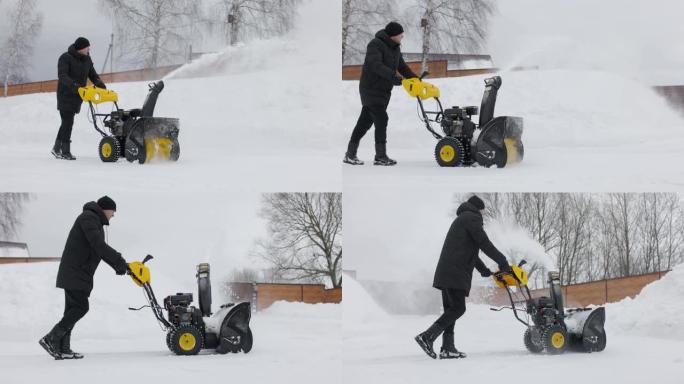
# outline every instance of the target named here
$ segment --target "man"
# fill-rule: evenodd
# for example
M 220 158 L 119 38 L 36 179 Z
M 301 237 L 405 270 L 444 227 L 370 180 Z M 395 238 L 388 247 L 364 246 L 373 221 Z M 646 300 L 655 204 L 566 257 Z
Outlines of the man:
M 497 263 L 501 271 L 510 271 L 511 267 L 502 253 L 498 251 L 488 238 L 483 228 L 484 203 L 478 196 L 472 196 L 457 209 L 457 217 L 453 222 L 446 236 L 434 277 L 433 287 L 441 290 L 444 312 L 429 329 L 415 337 L 416 341 L 426 354 L 435 360 L 437 356 L 433 349 L 433 343 L 442 332 L 442 346 L 439 355 L 441 359 L 448 359 L 466 357 L 466 354 L 457 350 L 454 344 L 454 322 L 465 313 L 465 298 L 469 295 L 473 271 L 475 267 L 483 277 L 490 277 L 492 273 L 478 256 L 480 250 Z
M 78 37 L 74 43 L 69 47 L 67 52 L 59 56 L 58 65 L 57 108 L 60 112 L 61 123 L 55 143 L 51 153 L 58 159 L 76 160 L 70 151 L 71 135 L 75 114 L 80 112 L 82 101 L 78 93 L 78 88 L 86 86 L 88 78 L 98 88 L 107 88 L 95 70 L 90 55 L 90 43 L 85 37 Z
M 368 44 L 359 85 L 362 109 L 348 144 L 348 148 L 343 162 L 354 165 L 364 165 L 363 161 L 357 159 L 357 151 L 361 140 L 371 126 L 375 124 L 375 148 L 376 152 L 374 165 L 394 166 L 397 162 L 387 156 L 386 147 L 386 131 L 388 122 L 387 107 L 390 100 L 392 88 L 402 84 L 402 77 L 398 75 L 397 71 L 406 78 L 418 77 L 405 63 L 400 50 L 400 44 L 404 36 L 403 26 L 396 22 L 390 22 L 384 29 L 377 32 L 374 39 Z
M 96 202 L 89 202 L 84 205 L 83 211 L 76 219 L 69 233 L 58 270 L 56 286 L 63 289 L 65 294 L 65 308 L 63 317 L 53 328 L 50 332 L 39 341 L 40 345 L 57 360 L 66 359 L 79 359 L 84 356 L 70 349 L 70 342 L 71 334 L 75 324 L 88 312 L 89 307 L 88 298 L 93 288 L 93 275 L 102 259 L 115 270 L 117 275 L 125 275 L 128 269 L 126 262 L 118 252 L 106 244 L 103 225 L 108 225 L 116 210 L 116 204 L 110 197 L 104 196 Z

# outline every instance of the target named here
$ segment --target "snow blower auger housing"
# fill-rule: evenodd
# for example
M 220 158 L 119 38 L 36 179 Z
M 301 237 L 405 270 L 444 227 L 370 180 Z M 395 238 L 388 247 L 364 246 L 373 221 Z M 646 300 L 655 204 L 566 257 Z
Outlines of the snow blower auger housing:
M 133 262 L 128 264 L 128 272 L 135 284 L 142 287 L 149 304 L 138 308 L 128 308 L 132 310 L 139 310 L 146 307 L 150 307 L 159 323 L 166 332 L 166 343 L 169 350 L 178 355 L 196 355 L 203 349 L 210 349 L 221 354 L 242 352 L 247 353 L 252 349 L 253 338 L 249 324 L 251 317 L 251 306 L 249 302 L 223 304 L 216 313 L 211 313 L 211 292 L 209 264 L 204 263 L 197 265 L 197 273 L 199 308 L 192 305 L 193 299 L 193 293 L 179 293 L 168 296 L 163 300 L 163 307 L 158 303 L 151 287 L 151 274 L 145 263 L 154 257 L 147 255 L 142 262 Z M 167 316 L 163 316 L 166 310 Z
M 562 293 L 559 272 L 548 272 L 549 297 L 544 296 L 533 298 L 527 285 L 527 272 L 521 268 L 526 263 L 523 259 L 517 266 L 512 266 L 512 272 L 498 272 L 493 275 L 493 279 L 498 286 L 505 289 L 512 305 L 490 309 L 497 311 L 508 308 L 512 310 L 516 319 L 527 327 L 524 336 L 524 343 L 529 352 L 536 353 L 560 354 L 569 349 L 581 352 L 599 352 L 605 350 L 607 338 L 604 327 L 605 321 L 605 307 L 565 309 Z M 519 317 L 518 312 L 523 312 L 525 319 Z
M 496 166 L 500 168 L 522 161 L 524 150 L 521 138 L 523 129 L 523 121 L 521 117 L 504 116 L 494 117 L 494 110 L 498 91 L 502 83 L 499 75 L 485 79 L 485 89 L 480 109 L 476 106 L 443 108 L 440 98 L 439 88 L 422 80 L 429 73 L 424 71 L 420 78 L 403 79 L 402 85 L 409 95 L 417 100 L 420 116 L 427 129 L 438 141 L 435 150 L 435 157 L 438 164 L 444 167 L 470 166 L 475 163 L 487 167 Z M 425 109 L 424 100 L 434 99 L 438 110 L 430 111 Z M 439 124 L 443 134 L 436 132 L 431 123 Z M 479 113 L 479 123 L 475 124 L 471 118 Z M 480 133 L 475 136 L 477 129 Z
M 180 153 L 180 148 L 178 140 L 179 128 L 179 120 L 175 118 L 154 117 L 153 115 L 159 93 L 163 90 L 164 86 L 163 80 L 149 84 L 149 93 L 141 109 L 124 110 L 118 107 L 118 94 L 111 90 L 89 86 L 79 88 L 78 92 L 82 100 L 88 103 L 90 114 L 94 127 L 102 136 L 98 149 L 100 159 L 104 162 L 116 162 L 119 158 L 124 157 L 130 162 L 137 161 L 141 164 L 157 159 L 177 161 Z M 114 103 L 115 109 L 107 114 L 97 113 L 95 105 L 107 102 Z M 102 119 L 102 129 L 98 125 L 98 119 Z M 108 129 L 109 133 L 105 133 L 104 129 Z

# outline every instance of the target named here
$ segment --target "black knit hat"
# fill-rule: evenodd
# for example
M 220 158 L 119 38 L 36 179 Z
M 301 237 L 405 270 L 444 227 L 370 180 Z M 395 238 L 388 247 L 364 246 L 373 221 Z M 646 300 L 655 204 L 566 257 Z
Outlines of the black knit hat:
M 113 199 L 107 196 L 102 196 L 97 202 L 98 206 L 104 210 L 111 210 L 116 211 L 116 204 Z
M 76 50 L 80 50 L 90 46 L 90 43 L 88 39 L 84 37 L 78 37 L 75 42 L 74 45 L 74 47 Z
M 398 23 L 393 21 L 386 25 L 385 29 L 384 29 L 388 36 L 392 37 L 393 36 L 399 35 L 404 32 L 404 31 L 403 27 Z
M 479 210 L 481 210 L 485 209 L 485 205 L 482 199 L 475 195 L 474 195 L 467 200 L 467 201 L 474 206 Z

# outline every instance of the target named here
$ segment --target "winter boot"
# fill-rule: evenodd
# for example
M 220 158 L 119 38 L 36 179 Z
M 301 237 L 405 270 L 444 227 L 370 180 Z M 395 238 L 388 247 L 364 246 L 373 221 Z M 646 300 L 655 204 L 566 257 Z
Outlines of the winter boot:
M 51 152 L 57 159 L 61 159 L 62 157 L 62 142 L 58 139 L 57 138 Z
M 443 329 L 438 323 L 434 323 L 424 332 L 416 336 L 415 340 L 424 352 L 431 358 L 436 359 L 437 355 L 433 349 L 433 344 Z
M 376 153 L 375 158 L 374 165 L 392 166 L 398 163 L 387 156 L 386 151 L 386 143 L 375 143 Z
M 67 330 L 63 328 L 57 323 L 50 332 L 41 339 L 40 338 L 39 344 L 52 356 L 57 360 L 63 359 L 61 352 L 61 340 L 64 336 L 66 334 Z
M 70 344 L 71 330 L 69 330 L 63 337 L 61 341 L 61 354 L 63 359 L 80 359 L 84 357 L 81 353 L 75 352 L 70 349 Z
M 63 159 L 72 160 L 76 160 L 76 157 L 73 156 L 70 151 L 70 142 L 72 141 L 67 141 L 62 143 L 62 157 Z
M 465 358 L 467 355 L 463 352 L 457 350 L 454 345 L 454 333 L 442 333 L 442 345 L 439 356 L 440 359 L 446 359 Z
M 357 152 L 359 144 L 358 142 L 356 143 L 350 141 L 348 145 L 348 149 L 343 160 L 343 162 L 348 164 L 355 165 L 362 165 L 365 163 L 364 162 L 358 159 L 357 156 Z

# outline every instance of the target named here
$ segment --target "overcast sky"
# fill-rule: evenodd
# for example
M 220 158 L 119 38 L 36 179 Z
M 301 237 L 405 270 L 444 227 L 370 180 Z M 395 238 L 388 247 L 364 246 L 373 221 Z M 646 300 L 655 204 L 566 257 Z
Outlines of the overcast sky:
M 574 68 L 612 70 L 654 84 L 684 83 L 684 23 L 680 22 L 684 10 L 684 1 L 676 0 L 514 0 L 498 0 L 498 11 L 492 22 L 487 51 L 493 55 L 496 65 L 504 67 L 519 65 L 539 65 L 545 68 Z M 35 58 L 28 73 L 32 80 L 54 79 L 56 75 L 56 59 L 79 36 L 85 36 L 91 41 L 96 69 L 100 70 L 106 54 L 112 29 L 111 22 L 98 8 L 98 0 L 38 0 L 40 10 L 44 16 L 43 30 L 36 43 Z M 406 39 L 406 50 L 417 50 L 417 31 Z M 395 12 L 401 13 L 412 1 L 397 0 Z M 12 0 L 4 0 L 0 5 L 5 13 Z

